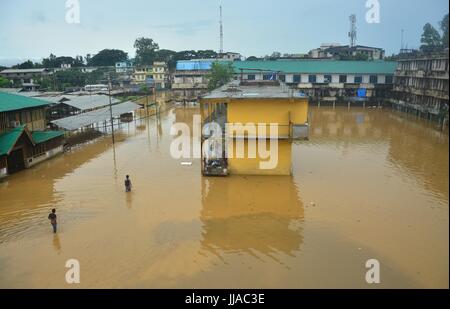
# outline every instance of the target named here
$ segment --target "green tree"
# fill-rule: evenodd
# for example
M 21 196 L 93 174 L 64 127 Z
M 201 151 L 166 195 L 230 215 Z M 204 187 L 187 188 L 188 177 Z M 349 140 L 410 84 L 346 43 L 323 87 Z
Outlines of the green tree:
M 442 45 L 444 48 L 448 48 L 449 46 L 449 14 L 446 14 L 443 19 L 439 24 L 440 28 L 442 32 Z
M 86 64 L 89 65 L 90 61 L 91 63 L 92 56 L 91 54 L 87 54 L 84 59 Z
M 127 53 L 121 50 L 113 49 L 104 49 L 97 54 L 91 58 L 88 64 L 90 66 L 115 66 L 116 62 L 124 61 L 128 59 L 128 57 Z
M 57 67 L 56 60 L 57 57 L 53 54 L 51 53 L 49 57 L 48 58 L 44 58 L 42 63 L 45 68 L 55 68 Z
M 425 24 L 425 25 L 423 29 L 423 33 L 421 39 L 422 47 L 421 45 L 421 50 L 427 52 L 432 51 L 440 47 L 442 42 L 441 37 L 438 31 L 429 23 Z
M 68 56 L 62 56 L 58 57 L 53 54 L 49 54 L 51 55 L 47 58 L 44 58 L 42 62 L 43 67 L 48 68 L 60 68 L 62 64 L 69 64 L 73 67 L 82 67 L 84 64 L 83 58 L 80 56 L 76 56 L 76 58 L 75 58 Z
M 196 53 L 196 58 L 199 59 L 216 59 L 218 56 L 217 52 L 216 52 L 213 50 L 198 50 Z
M 248 61 L 259 61 L 260 59 L 254 56 L 251 56 L 246 59 Z
M 24 62 L 13 66 L 13 68 L 18 69 L 31 69 L 35 67 L 35 64 L 30 60 L 28 60 Z
M 9 80 L 1 76 L 0 77 L 0 88 L 6 88 L 11 86 L 11 84 Z
M 221 62 L 214 62 L 212 65 L 211 71 L 208 75 L 207 78 L 209 79 L 208 88 L 209 90 L 213 90 L 217 88 L 222 86 L 232 80 L 234 74 L 234 70 L 233 66 L 231 62 L 219 63 Z
M 156 51 L 155 60 L 156 61 L 166 62 L 167 63 L 170 70 L 172 70 L 175 68 L 177 59 L 176 60 L 176 56 L 177 52 L 170 50 L 165 49 L 161 49 L 161 50 Z
M 177 52 L 176 56 L 176 60 L 188 60 L 197 59 L 197 52 L 194 50 L 187 50 L 183 51 Z
M 135 60 L 137 65 L 152 65 L 155 60 L 156 56 L 156 52 L 159 48 L 159 46 L 153 39 L 149 38 L 142 37 L 135 40 L 134 47 L 136 50 L 136 58 Z

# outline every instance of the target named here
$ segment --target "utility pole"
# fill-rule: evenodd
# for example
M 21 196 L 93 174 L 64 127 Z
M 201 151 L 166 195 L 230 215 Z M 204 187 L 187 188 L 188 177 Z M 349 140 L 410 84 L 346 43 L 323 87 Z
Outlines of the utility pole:
M 112 133 L 112 138 L 113 146 L 115 143 L 114 126 L 114 122 L 112 108 L 111 90 L 112 85 L 111 82 L 111 78 L 109 74 L 108 79 L 108 84 L 109 102 L 110 114 Z
M 150 116 L 149 115 L 149 100 L 150 92 L 150 88 L 147 82 L 146 83 L 145 89 L 146 95 L 146 104 L 145 109 L 146 117 Z
M 158 116 L 158 110 L 157 95 L 157 90 L 156 83 L 155 80 L 153 84 L 154 94 L 154 100 L 155 108 L 156 116 Z

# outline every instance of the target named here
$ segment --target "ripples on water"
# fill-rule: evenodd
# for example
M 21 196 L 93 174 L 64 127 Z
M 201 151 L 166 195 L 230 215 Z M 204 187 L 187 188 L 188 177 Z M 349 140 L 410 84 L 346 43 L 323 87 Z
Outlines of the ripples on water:
M 191 167 L 183 167 L 169 156 L 170 126 L 175 122 L 190 122 L 197 109 L 188 108 L 174 110 L 162 116 L 161 121 L 150 119 L 123 126 L 114 149 L 108 137 L 89 143 L 46 163 L 12 176 L 0 184 L 0 232 L 1 286 L 30 287 L 64 286 L 57 274 L 45 275 L 43 264 L 52 263 L 59 266 L 65 254 L 79 256 L 90 272 L 84 278 L 85 287 L 364 287 L 361 277 L 367 258 L 380 257 L 391 271 L 385 277 L 387 287 L 448 287 L 448 255 L 448 135 L 435 130 L 432 125 L 393 111 L 331 108 L 311 109 L 311 141 L 295 143 L 293 147 L 293 177 L 277 177 L 233 176 L 226 178 L 204 178 L 200 176 L 200 164 L 196 159 Z M 51 238 L 47 215 L 52 207 L 58 208 L 61 228 L 60 238 Z M 123 193 L 123 176 L 131 174 L 135 189 L 129 196 Z

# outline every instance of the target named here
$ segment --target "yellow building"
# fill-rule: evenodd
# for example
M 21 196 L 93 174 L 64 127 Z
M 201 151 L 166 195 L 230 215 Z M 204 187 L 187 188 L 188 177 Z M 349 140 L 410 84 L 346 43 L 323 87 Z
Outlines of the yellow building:
M 291 89 L 277 81 L 234 81 L 202 97 L 200 101 L 203 131 L 202 136 L 202 167 L 204 175 L 221 176 L 231 174 L 258 175 L 291 175 L 291 143 L 295 140 L 308 138 L 308 98 L 297 91 Z M 220 135 L 210 129 L 219 127 L 223 130 Z

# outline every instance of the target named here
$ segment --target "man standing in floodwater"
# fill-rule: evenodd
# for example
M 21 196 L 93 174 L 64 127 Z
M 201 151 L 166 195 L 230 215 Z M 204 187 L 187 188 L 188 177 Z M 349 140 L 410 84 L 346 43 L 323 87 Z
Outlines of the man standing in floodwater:
M 52 211 L 49 215 L 48 218 L 50 221 L 53 228 L 53 231 L 56 235 L 57 229 L 57 222 L 56 209 L 52 209 Z
M 131 182 L 129 175 L 127 175 L 125 181 L 125 186 L 126 192 L 131 192 L 132 185 Z

